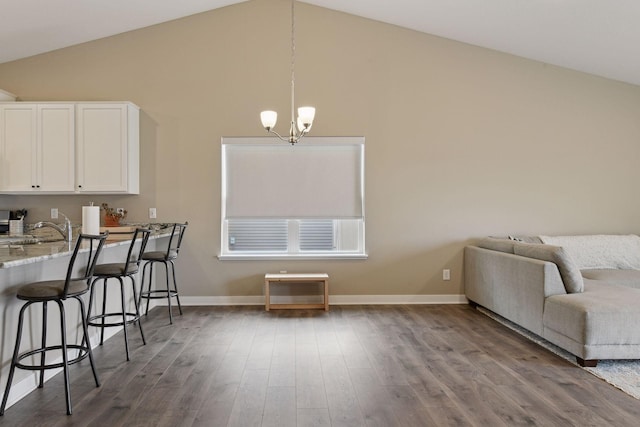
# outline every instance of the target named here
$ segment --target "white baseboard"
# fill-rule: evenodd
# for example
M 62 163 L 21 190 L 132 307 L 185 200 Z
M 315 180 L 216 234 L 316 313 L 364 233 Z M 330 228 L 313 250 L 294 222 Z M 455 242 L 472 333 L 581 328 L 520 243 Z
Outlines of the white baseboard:
M 468 301 L 464 295 L 453 294 L 449 295 L 330 295 L 329 300 L 330 304 L 341 305 L 388 305 L 411 304 L 467 304 Z M 265 301 L 264 296 L 203 296 L 199 297 L 181 296 L 180 299 L 182 305 L 189 306 L 215 306 L 238 305 L 264 305 Z M 275 304 L 286 303 L 297 303 L 312 302 L 317 303 L 316 297 L 311 302 L 307 296 L 274 296 L 271 297 L 271 302 Z M 156 300 L 157 305 L 167 305 L 166 300 Z

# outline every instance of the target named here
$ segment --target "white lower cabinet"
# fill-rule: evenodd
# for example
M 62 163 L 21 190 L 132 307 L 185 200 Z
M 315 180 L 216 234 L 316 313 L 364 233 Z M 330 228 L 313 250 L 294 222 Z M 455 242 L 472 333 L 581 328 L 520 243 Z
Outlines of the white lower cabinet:
M 59 194 L 139 194 L 139 107 L 127 102 L 99 103 L 40 103 L 12 102 L 0 104 L 0 194 L 32 194 L 36 193 Z

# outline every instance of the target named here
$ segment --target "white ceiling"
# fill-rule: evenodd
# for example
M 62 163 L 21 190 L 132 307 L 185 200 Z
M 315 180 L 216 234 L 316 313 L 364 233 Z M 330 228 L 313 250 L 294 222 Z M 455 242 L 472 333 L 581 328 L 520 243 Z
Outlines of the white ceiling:
M 304 2 L 365 17 L 480 46 L 633 84 L 640 85 L 640 1 L 636 0 L 304 0 Z M 25 57 L 143 27 L 240 2 L 244 0 L 0 0 L 0 63 Z

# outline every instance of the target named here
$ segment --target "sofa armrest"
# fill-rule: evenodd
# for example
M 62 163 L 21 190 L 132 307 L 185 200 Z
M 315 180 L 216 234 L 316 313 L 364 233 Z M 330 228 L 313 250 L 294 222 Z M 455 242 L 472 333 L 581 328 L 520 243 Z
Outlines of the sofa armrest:
M 464 252 L 464 260 L 465 294 L 468 299 L 490 310 L 539 335 L 543 333 L 543 315 L 545 298 L 552 295 L 566 294 L 564 286 L 557 266 L 553 263 L 502 252 L 467 245 Z

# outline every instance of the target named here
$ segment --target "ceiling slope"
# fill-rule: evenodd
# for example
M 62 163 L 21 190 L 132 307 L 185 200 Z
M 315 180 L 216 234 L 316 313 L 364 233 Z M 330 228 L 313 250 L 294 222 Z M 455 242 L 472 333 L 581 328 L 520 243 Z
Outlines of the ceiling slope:
M 352 0 L 303 0 L 307 3 L 487 48 L 624 82 L 640 85 L 640 56 L 637 52 L 640 41 L 640 1 L 631 0 Z M 231 0 L 111 0 L 107 1 L 67 0 L 46 1 L 38 0 L 0 0 L 0 63 L 5 62 L 128 31 L 245 1 Z

